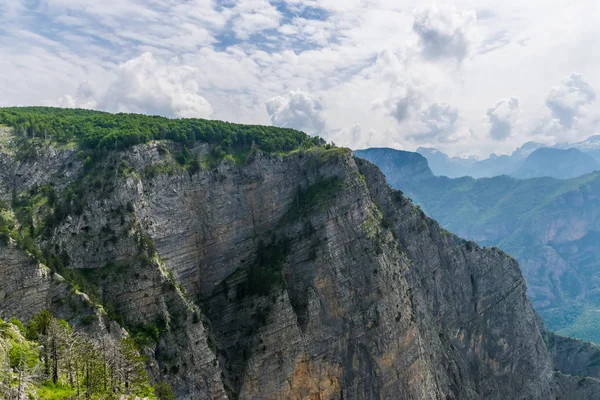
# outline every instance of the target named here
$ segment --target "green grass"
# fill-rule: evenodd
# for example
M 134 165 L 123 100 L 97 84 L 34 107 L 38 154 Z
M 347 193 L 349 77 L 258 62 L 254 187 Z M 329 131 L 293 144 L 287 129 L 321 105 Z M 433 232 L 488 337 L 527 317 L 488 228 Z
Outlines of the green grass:
M 60 400 L 69 399 L 76 394 L 76 390 L 72 388 L 66 386 L 58 385 L 53 385 L 50 381 L 37 388 L 37 394 L 40 399 L 49 400 Z

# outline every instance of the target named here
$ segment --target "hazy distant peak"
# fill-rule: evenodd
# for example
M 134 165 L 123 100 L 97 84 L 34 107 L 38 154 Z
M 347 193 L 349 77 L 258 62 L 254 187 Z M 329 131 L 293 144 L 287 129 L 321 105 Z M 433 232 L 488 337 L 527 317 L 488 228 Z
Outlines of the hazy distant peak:
M 378 165 L 387 178 L 391 185 L 400 182 L 408 180 L 414 181 L 430 179 L 434 176 L 429 166 L 427 158 L 420 154 L 415 152 L 410 152 L 388 148 L 369 148 L 367 149 L 354 151 L 355 155 Z
M 448 157 L 446 154 L 435 148 L 422 147 L 418 147 L 416 151 L 417 153 L 424 154 L 422 153 L 431 154 L 442 155 Z
M 547 177 L 553 177 L 563 179 L 577 177 L 589 173 L 598 169 L 600 165 L 591 155 L 587 154 L 576 148 L 561 149 L 557 148 L 542 147 L 533 151 L 521 166 L 515 173 L 514 176 L 520 178 Z
M 520 149 L 525 150 L 532 149 L 536 149 L 541 147 L 545 147 L 546 145 L 543 143 L 531 141 L 524 143 L 520 148 Z
M 590 137 L 585 141 L 588 142 L 600 142 L 600 135 L 595 135 Z
M 576 143 L 570 146 L 583 150 L 587 150 L 600 149 L 600 135 L 595 135 L 590 137 L 583 141 Z

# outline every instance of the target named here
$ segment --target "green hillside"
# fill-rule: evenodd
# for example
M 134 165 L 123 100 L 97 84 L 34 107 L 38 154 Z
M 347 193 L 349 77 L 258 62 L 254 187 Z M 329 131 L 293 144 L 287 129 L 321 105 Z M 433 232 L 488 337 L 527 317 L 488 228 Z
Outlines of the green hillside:
M 303 146 L 311 146 L 324 144 L 322 139 L 309 136 L 302 132 L 291 129 L 264 126 L 236 124 L 219 121 L 196 119 L 172 119 L 156 116 L 149 116 L 137 114 L 113 114 L 97 111 L 78 109 L 66 109 L 46 107 L 13 107 L 0 109 L 0 124 L 12 127 L 24 137 L 35 137 L 49 139 L 62 143 L 73 142 L 86 149 L 101 150 L 120 149 L 154 140 L 168 139 L 192 147 L 196 141 L 220 145 L 222 151 L 237 151 L 255 146 L 267 152 L 290 151 Z

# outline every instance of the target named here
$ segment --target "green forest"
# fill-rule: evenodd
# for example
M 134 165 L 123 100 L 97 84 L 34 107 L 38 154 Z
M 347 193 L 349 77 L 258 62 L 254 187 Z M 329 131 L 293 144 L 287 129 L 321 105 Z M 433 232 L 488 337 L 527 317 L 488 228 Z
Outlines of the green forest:
M 0 398 L 8 400 L 25 398 L 50 400 L 57 399 L 132 399 L 136 397 L 152 399 L 174 399 L 170 387 L 163 383 L 151 387 L 145 368 L 145 358 L 140 355 L 137 345 L 131 338 L 113 339 L 96 339 L 71 327 L 66 321 L 54 318 L 48 311 L 44 310 L 32 318 L 27 325 L 13 318 L 6 322 L 0 319 Z
M 138 144 L 158 140 L 168 139 L 191 147 L 197 142 L 204 142 L 218 145 L 223 152 L 232 152 L 250 148 L 254 145 L 266 152 L 281 152 L 290 151 L 304 146 L 309 147 L 325 144 L 322 139 L 309 136 L 302 132 L 291 129 L 264 126 L 236 124 L 219 121 L 196 119 L 171 119 L 163 117 L 134 114 L 113 114 L 97 111 L 78 109 L 66 109 L 46 107 L 11 107 L 0 109 L 0 124 L 14 128 L 17 134 L 23 137 L 49 139 L 61 143 L 77 143 L 81 148 L 95 150 L 107 150 L 122 149 Z

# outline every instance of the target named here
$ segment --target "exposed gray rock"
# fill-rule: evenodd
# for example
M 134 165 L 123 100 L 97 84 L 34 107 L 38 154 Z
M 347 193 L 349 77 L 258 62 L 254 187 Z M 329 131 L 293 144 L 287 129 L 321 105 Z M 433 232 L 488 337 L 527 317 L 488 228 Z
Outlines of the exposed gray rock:
M 155 167 L 171 163 L 171 143 L 153 143 L 108 156 L 104 166 L 119 165 L 126 167 L 102 170 L 104 182 L 85 191 L 83 212 L 70 214 L 38 243 L 61 254 L 95 286 L 95 297 L 132 333 L 141 326 L 155 325 L 161 328 L 159 340 L 146 346 L 152 377 L 171 382 L 179 399 L 241 398 L 246 399 L 557 399 L 573 393 L 583 399 L 594 399 L 595 379 L 579 384 L 577 378 L 555 373 L 552 358 L 541 333 L 541 326 L 527 298 L 525 285 L 516 261 L 497 249 L 482 249 L 443 230 L 400 193 L 390 189 L 376 166 L 354 158 L 348 149 L 312 150 L 284 155 L 253 154 L 243 168 L 227 161 L 191 174 L 176 167 L 156 173 Z M 68 298 L 70 289 L 64 281 L 54 284 L 48 271 L 11 245 L 0 247 L 0 276 L 10 280 L 27 306 L 21 309 L 10 294 L 0 301 L 0 317 L 13 313 L 25 320 L 41 308 L 61 309 L 55 299 Z M 84 172 L 72 150 L 46 150 L 23 162 L 7 151 L 2 155 L 4 195 L 51 181 L 60 192 Z M 193 150 L 205 154 L 206 145 Z
M 594 344 L 575 339 L 560 336 L 550 332 L 543 332 L 548 345 L 548 347 L 552 354 L 556 370 L 565 374 L 577 376 L 600 377 L 600 347 Z

